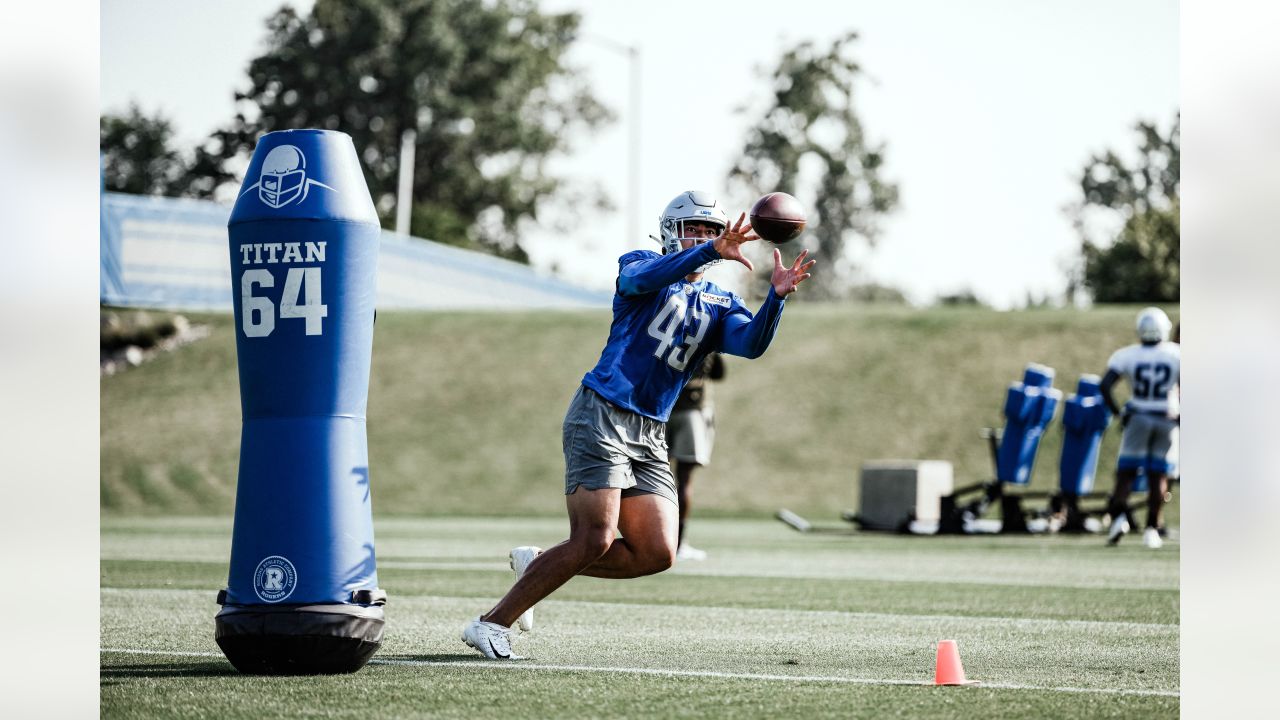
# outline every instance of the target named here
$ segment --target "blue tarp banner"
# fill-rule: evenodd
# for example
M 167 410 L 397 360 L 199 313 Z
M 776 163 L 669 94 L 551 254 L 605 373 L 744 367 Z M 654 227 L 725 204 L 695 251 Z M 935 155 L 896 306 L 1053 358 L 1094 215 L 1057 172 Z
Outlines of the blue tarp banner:
M 227 251 L 227 226 L 232 207 L 209 201 L 102 193 L 100 299 L 106 305 L 192 311 L 232 312 L 231 268 Z M 608 308 L 611 303 L 611 293 L 584 289 L 540 274 L 528 266 L 452 246 L 381 230 L 376 303 L 378 308 L 453 309 Z

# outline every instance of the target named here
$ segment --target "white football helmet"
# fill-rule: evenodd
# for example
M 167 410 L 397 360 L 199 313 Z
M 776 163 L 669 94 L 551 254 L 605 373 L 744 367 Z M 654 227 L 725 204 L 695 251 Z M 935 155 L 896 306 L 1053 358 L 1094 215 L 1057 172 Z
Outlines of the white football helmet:
M 1168 340 L 1172 324 L 1165 312 L 1155 307 L 1148 307 L 1139 312 L 1136 322 L 1136 331 L 1141 343 L 1158 343 Z
M 680 240 L 684 235 L 684 224 L 692 220 L 716 225 L 722 234 L 728 227 L 728 216 L 718 202 L 710 193 L 695 190 L 683 192 L 669 203 L 659 218 L 660 236 L 650 236 L 662 246 L 664 255 L 680 252 L 682 248 Z M 716 260 L 702 266 L 695 271 L 700 273 L 721 260 Z

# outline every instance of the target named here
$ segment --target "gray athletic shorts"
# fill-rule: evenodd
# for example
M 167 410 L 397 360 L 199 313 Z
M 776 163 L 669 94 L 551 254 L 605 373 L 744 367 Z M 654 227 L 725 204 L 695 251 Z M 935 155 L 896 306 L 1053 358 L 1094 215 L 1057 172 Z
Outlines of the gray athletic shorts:
M 692 409 L 673 412 L 669 420 L 667 432 L 670 446 L 670 456 L 679 462 L 703 465 L 709 464 L 714 445 L 715 437 L 714 414 L 711 407 L 700 409 Z
M 565 459 L 565 495 L 573 494 L 579 486 L 590 489 L 621 488 L 623 498 L 646 493 L 659 495 L 678 505 L 674 479 L 669 464 L 665 434 L 666 424 L 617 407 L 589 388 L 580 385 L 569 406 L 563 425 L 563 447 Z
M 1176 473 L 1178 435 L 1179 425 L 1173 420 L 1161 416 L 1137 413 L 1131 417 L 1124 429 L 1117 467 L 1122 470 L 1142 468 L 1152 473 L 1164 475 L 1172 475 Z

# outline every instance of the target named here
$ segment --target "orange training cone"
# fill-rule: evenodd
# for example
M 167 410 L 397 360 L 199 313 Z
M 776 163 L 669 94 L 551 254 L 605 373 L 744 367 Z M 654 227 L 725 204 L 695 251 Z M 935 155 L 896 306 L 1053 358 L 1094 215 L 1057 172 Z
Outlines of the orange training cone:
M 941 640 L 937 648 L 935 679 L 934 684 L 938 686 L 949 685 L 961 685 L 974 684 L 978 681 L 970 681 L 966 679 L 959 655 L 957 643 L 953 640 Z

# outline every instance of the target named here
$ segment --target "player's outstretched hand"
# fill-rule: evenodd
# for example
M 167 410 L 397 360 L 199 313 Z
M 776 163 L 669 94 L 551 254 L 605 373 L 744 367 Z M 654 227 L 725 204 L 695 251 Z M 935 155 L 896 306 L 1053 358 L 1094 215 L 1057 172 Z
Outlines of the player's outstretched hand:
M 741 253 L 741 245 L 747 242 L 758 240 L 759 236 L 752 231 L 750 224 L 746 221 L 746 213 L 742 213 L 737 221 L 732 227 L 728 228 L 718 237 L 714 241 L 714 248 L 721 258 L 727 260 L 735 260 L 743 264 L 750 270 L 754 269 L 752 263 Z
M 796 290 L 799 284 L 811 277 L 809 271 L 817 260 L 811 260 L 803 262 L 808 253 L 807 249 L 802 250 L 791 266 L 784 266 L 780 250 L 775 248 L 773 252 L 775 263 L 775 267 L 772 274 L 771 282 L 777 296 L 783 299 Z

